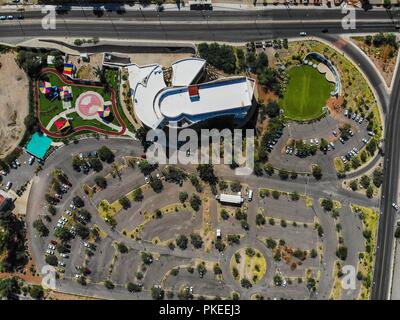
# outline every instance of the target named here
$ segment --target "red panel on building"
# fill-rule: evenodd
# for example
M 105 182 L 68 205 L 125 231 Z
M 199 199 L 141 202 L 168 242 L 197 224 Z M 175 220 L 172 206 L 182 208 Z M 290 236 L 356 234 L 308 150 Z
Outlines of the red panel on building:
M 199 95 L 199 90 L 197 85 L 192 85 L 188 87 L 189 96 L 192 97 L 200 96 Z

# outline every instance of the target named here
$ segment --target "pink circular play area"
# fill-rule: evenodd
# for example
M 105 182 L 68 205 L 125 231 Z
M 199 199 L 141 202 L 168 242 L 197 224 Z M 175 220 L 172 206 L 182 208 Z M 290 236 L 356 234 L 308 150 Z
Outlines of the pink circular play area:
M 77 111 L 81 116 L 86 117 L 91 117 L 95 116 L 100 108 L 104 103 L 104 101 L 101 95 L 97 93 L 92 91 L 88 91 L 88 92 L 83 93 L 77 98 L 75 106 L 76 106 Z

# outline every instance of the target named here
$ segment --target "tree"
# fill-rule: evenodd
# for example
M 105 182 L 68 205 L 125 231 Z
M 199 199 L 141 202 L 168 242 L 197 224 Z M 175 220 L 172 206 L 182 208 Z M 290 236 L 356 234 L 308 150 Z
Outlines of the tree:
M 367 175 L 363 175 L 360 180 L 360 183 L 363 188 L 367 189 L 370 185 L 370 179 Z
M 58 264 L 58 260 L 56 256 L 54 255 L 46 255 L 45 260 L 46 263 L 52 266 L 57 266 Z
M 130 282 L 127 285 L 127 290 L 132 293 L 140 292 L 142 291 L 142 287 L 141 285 Z
M 80 208 L 84 207 L 84 202 L 82 198 L 78 196 L 75 196 L 72 201 L 73 201 L 74 205 L 78 208 Z
M 214 173 L 213 165 L 211 164 L 199 164 L 197 168 L 197 171 L 199 175 L 200 179 L 210 184 L 214 184 L 217 182 L 217 178 Z
M 398 226 L 395 231 L 395 234 L 393 235 L 397 238 L 400 238 L 400 227 Z
M 188 240 L 187 236 L 183 235 L 179 235 L 176 240 L 176 243 L 178 247 L 182 250 L 185 250 L 187 248 Z
M 150 163 L 146 160 L 140 160 L 138 166 L 140 171 L 146 176 L 151 174 L 158 166 L 157 164 L 152 164 Z
M 275 190 L 273 190 L 272 193 L 273 198 L 275 199 L 279 199 L 280 193 L 279 191 Z
M 104 285 L 107 289 L 111 290 L 115 288 L 115 286 L 112 281 L 108 280 L 107 279 L 104 283 Z
M 40 285 L 33 285 L 29 287 L 29 293 L 32 298 L 38 300 L 42 299 L 44 296 L 44 291 L 42 286 Z
M 326 152 L 328 149 L 328 141 L 326 139 L 322 138 L 321 141 L 320 146 L 320 150 L 324 152 Z
M 151 289 L 151 295 L 154 300 L 162 300 L 164 299 L 165 291 L 159 286 L 153 286 Z
M 115 157 L 113 153 L 108 147 L 104 146 L 102 146 L 97 152 L 100 159 L 100 160 L 104 161 L 108 163 L 110 163 L 114 162 Z
M 124 254 L 128 252 L 129 250 L 127 246 L 122 242 L 120 242 L 117 244 L 117 248 L 120 253 Z
M 374 190 L 372 186 L 369 186 L 366 191 L 366 195 L 368 198 L 372 198 L 373 196 L 373 192 Z
M 263 214 L 259 213 L 256 216 L 256 224 L 259 226 L 264 225 L 266 222 L 266 220 Z
M 343 246 L 339 246 L 336 252 L 337 257 L 344 261 L 345 259 L 346 261 L 347 255 L 347 247 Z
M 356 179 L 354 180 L 352 180 L 349 185 L 352 190 L 355 191 L 358 189 L 358 180 Z
M 224 251 L 226 247 L 225 243 L 220 239 L 216 239 L 215 244 L 215 248 L 220 252 Z
M 229 244 L 229 245 L 238 244 L 240 243 L 240 235 L 234 234 L 228 234 L 227 239 L 227 240 Z
M 119 202 L 124 209 L 127 210 L 129 207 L 130 209 L 131 203 L 127 196 L 122 196 L 119 200 Z
M 271 100 L 267 103 L 265 111 L 267 115 L 272 118 L 278 116 L 280 113 L 280 108 L 277 102 L 276 101 L 272 101 Z
M 333 201 L 330 199 L 323 199 L 321 202 L 321 206 L 327 211 L 331 211 L 333 209 L 334 205 Z
M 373 175 L 373 184 L 378 188 L 382 185 L 383 181 L 383 172 L 381 168 L 378 168 L 374 170 Z
M 105 189 L 107 186 L 107 181 L 104 177 L 100 176 L 96 176 L 95 179 L 95 181 L 96 185 L 103 189 Z
M 204 262 L 202 262 L 198 264 L 196 268 L 197 270 L 197 271 L 202 278 L 207 272 L 207 270 Z
M 270 176 L 274 174 L 274 170 L 273 166 L 269 163 L 266 164 L 264 169 L 267 174 L 268 175 Z
M 77 223 L 75 227 L 77 235 L 81 237 L 84 240 L 88 238 L 90 233 L 88 228 L 80 223 Z
M 202 247 L 203 243 L 203 241 L 200 235 L 196 233 L 193 233 L 190 235 L 191 243 L 194 247 L 194 248 L 198 249 Z
M 266 241 L 267 247 L 270 249 L 275 249 L 277 245 L 277 243 L 274 239 L 270 238 L 267 238 Z
M 195 194 L 192 194 L 190 201 L 190 204 L 192 208 L 196 211 L 198 211 L 199 210 L 202 203 L 202 202 L 199 196 Z
M 133 191 L 132 197 L 134 201 L 138 202 L 142 200 L 143 198 L 143 193 L 141 188 L 138 188 Z
M 89 162 L 91 166 L 95 172 L 100 172 L 103 168 L 103 166 L 100 160 L 96 157 L 91 157 L 89 160 Z
M 252 285 L 250 281 L 246 278 L 243 278 L 241 281 L 241 286 L 246 289 L 248 289 L 252 287 Z
M 279 171 L 279 177 L 283 180 L 287 180 L 289 176 L 288 171 L 287 171 L 283 169 L 282 169 L 280 170 Z
M 141 258 L 144 264 L 149 265 L 153 262 L 153 257 L 151 253 L 143 252 L 141 252 Z
M 54 233 L 55 237 L 59 238 L 61 241 L 66 242 L 67 242 L 72 239 L 72 235 L 67 229 L 63 228 L 57 228 Z
M 33 226 L 39 233 L 40 237 L 47 237 L 49 233 L 49 229 L 44 225 L 43 221 L 39 218 L 33 222 Z
M 322 177 L 322 170 L 320 166 L 318 165 L 314 165 L 312 169 L 312 174 L 316 180 L 320 180 Z
M 214 264 L 213 268 L 214 274 L 218 275 L 222 274 L 222 270 L 218 263 Z
M 292 201 L 298 201 L 300 199 L 300 195 L 296 192 L 292 192 L 290 196 Z
M 20 289 L 20 285 L 18 279 L 15 277 L 10 277 L 12 278 L 8 278 L 0 280 L 0 298 L 12 299 L 16 299 L 16 295 L 20 294 L 21 290 Z
M 179 199 L 181 203 L 184 203 L 188 198 L 188 193 L 186 192 L 179 192 Z
M 162 180 L 160 178 L 151 176 L 150 179 L 150 185 L 152 188 L 156 193 L 160 193 L 162 191 L 163 187 Z
M 229 216 L 228 212 L 224 209 L 222 209 L 220 213 L 222 219 L 225 220 L 229 219 L 230 216 Z

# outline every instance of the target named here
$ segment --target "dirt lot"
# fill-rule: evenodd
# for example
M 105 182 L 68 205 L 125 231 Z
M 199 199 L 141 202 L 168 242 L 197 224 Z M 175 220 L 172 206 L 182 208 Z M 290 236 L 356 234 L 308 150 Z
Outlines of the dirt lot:
M 144 65 L 157 63 L 162 65 L 163 67 L 167 67 L 171 66 L 171 64 L 180 59 L 181 59 L 193 56 L 189 53 L 173 54 L 162 53 L 158 54 L 148 54 L 138 53 L 136 54 L 127 54 L 130 58 L 132 63 L 134 63 L 138 65 Z
M 0 157 L 3 157 L 13 150 L 18 144 L 23 135 L 25 129 L 24 122 L 25 117 L 28 115 L 28 80 L 25 74 L 17 65 L 15 61 L 15 53 L 9 52 L 4 54 L 0 55 L 0 99 L 1 103 L 0 112 Z
M 90 60 L 89 62 L 84 62 L 80 56 L 78 56 L 68 55 L 67 60 L 68 62 L 73 64 L 78 69 L 77 74 L 78 78 L 86 80 L 98 81 L 99 79 L 94 70 L 98 67 L 102 67 L 103 54 L 94 54 L 89 56 Z

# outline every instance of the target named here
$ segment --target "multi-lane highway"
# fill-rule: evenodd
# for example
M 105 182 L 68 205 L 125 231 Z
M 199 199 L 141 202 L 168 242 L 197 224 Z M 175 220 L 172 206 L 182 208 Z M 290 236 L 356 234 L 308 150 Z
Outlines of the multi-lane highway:
M 398 89 L 400 86 L 400 70 L 399 70 L 394 81 L 389 110 L 386 119 L 385 151 L 384 182 L 382 187 L 381 210 L 378 233 L 375 270 L 374 274 L 373 283 L 372 299 L 387 299 L 389 294 L 390 286 L 390 280 L 392 269 L 392 258 L 394 239 L 394 231 L 396 216 L 396 212 L 392 205 L 393 202 L 397 202 L 398 194 L 400 155 L 399 140 L 400 142 L 400 92 Z
M 355 29 L 343 29 L 342 20 L 345 16 L 339 9 L 320 9 L 316 10 L 302 9 L 285 9 L 241 11 L 172 11 L 160 12 L 144 10 L 127 11 L 123 14 L 104 11 L 101 16 L 96 16 L 92 10 L 85 10 L 71 10 L 66 13 L 57 15 L 56 24 L 56 29 L 43 30 L 42 23 L 43 13 L 39 10 L 32 10 L 24 12 L 25 20 L 0 21 L 0 37 L 30 37 L 34 36 L 49 37 L 67 36 L 108 37 L 126 39 L 179 40 L 212 40 L 237 42 L 282 37 L 298 36 L 300 31 L 306 31 L 310 35 L 317 35 L 323 31 L 334 34 L 356 32 L 393 31 L 396 24 L 390 11 L 382 10 L 370 11 L 356 10 Z M 2 15 L 18 14 L 10 12 L 1 12 Z

